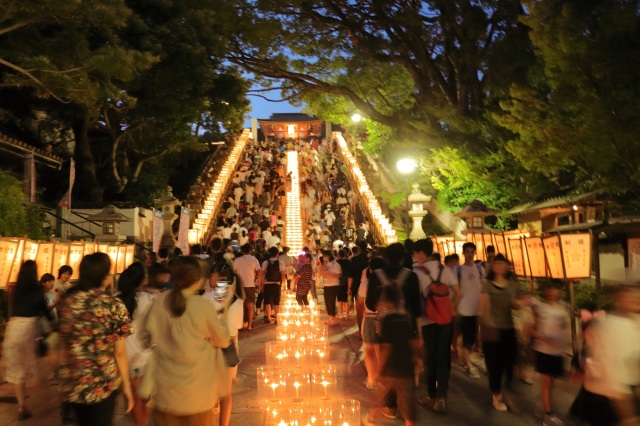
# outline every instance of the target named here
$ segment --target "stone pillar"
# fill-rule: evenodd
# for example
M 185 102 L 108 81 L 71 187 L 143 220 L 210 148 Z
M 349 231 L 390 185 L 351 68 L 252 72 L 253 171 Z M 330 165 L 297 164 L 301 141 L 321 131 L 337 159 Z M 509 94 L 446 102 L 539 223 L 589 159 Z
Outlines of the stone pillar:
M 175 212 L 175 207 L 181 205 L 181 202 L 173 195 L 171 186 L 167 186 L 167 192 L 161 198 L 154 200 L 156 207 L 161 210 L 164 215 L 163 220 L 164 230 L 160 245 L 160 247 L 165 247 L 171 250 L 175 247 L 176 243 L 173 233 L 172 224 L 179 217 Z
M 409 211 L 409 215 L 413 220 L 413 226 L 408 238 L 415 240 L 426 238 L 426 235 L 422 228 L 422 220 L 428 213 L 428 211 L 424 209 L 424 203 L 431 201 L 431 196 L 422 194 L 419 188 L 419 184 L 416 183 L 412 185 L 412 193 L 407 197 L 411 207 Z

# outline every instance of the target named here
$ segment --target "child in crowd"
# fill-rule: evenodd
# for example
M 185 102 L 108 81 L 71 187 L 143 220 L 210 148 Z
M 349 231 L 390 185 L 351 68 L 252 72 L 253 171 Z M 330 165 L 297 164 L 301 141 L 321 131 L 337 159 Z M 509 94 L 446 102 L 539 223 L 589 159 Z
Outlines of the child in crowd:
M 553 413 L 552 404 L 552 391 L 554 378 L 564 376 L 564 368 L 563 357 L 568 345 L 568 313 L 565 304 L 561 302 L 562 292 L 562 282 L 553 281 L 545 286 L 543 292 L 543 300 L 537 303 L 533 307 L 535 322 L 532 332 L 536 371 L 540 374 L 542 403 L 545 414 L 543 424 L 547 426 L 559 426 L 564 423 Z
M 414 374 L 411 348 L 409 342 L 413 335 L 408 314 L 401 309 L 401 292 L 396 286 L 386 285 L 382 287 L 378 309 L 380 325 L 380 347 L 379 378 L 381 386 L 378 392 L 376 404 L 369 412 L 368 417 L 364 424 L 369 425 L 373 423 L 378 411 L 384 411 L 389 409 L 383 407 L 386 401 L 389 392 L 396 392 L 398 408 L 407 426 L 415 425 L 414 382 Z

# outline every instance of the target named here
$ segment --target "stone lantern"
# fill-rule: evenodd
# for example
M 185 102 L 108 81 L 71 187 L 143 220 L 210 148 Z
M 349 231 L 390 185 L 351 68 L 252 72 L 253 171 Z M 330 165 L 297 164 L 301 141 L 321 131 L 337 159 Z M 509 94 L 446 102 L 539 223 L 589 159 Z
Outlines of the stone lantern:
M 173 233 L 172 226 L 174 221 L 179 217 L 175 212 L 175 207 L 181 205 L 181 202 L 173 195 L 171 186 L 167 186 L 166 193 L 161 197 L 154 200 L 155 206 L 164 213 L 163 224 L 164 229 L 160 244 L 160 247 L 165 247 L 172 250 L 176 244 Z
M 431 201 L 432 197 L 424 194 L 420 192 L 419 184 L 415 183 L 412 186 L 412 192 L 408 197 L 408 201 L 411 206 L 411 208 L 408 213 L 413 220 L 413 227 L 408 237 L 415 241 L 421 239 L 426 238 L 426 235 L 422 228 L 422 220 L 428 213 L 428 211 L 424 209 L 424 204 Z
M 110 242 L 117 242 L 124 241 L 126 237 L 120 234 L 120 222 L 130 222 L 131 220 L 126 216 L 120 213 L 118 209 L 113 205 L 108 205 L 99 213 L 90 216 L 86 219 L 90 221 L 102 222 L 102 226 L 103 234 L 95 237 L 95 241 Z
M 471 232 L 481 232 L 486 229 L 484 221 L 486 217 L 495 216 L 500 212 L 487 208 L 485 204 L 478 200 L 473 200 L 466 205 L 461 212 L 459 212 L 452 215 L 456 217 L 462 218 L 466 224 L 466 230 L 462 233 Z

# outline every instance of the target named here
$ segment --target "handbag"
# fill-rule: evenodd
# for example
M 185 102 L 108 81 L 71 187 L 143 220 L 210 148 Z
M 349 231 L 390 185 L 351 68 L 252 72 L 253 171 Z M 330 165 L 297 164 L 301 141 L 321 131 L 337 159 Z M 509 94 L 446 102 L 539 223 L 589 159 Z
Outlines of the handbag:
M 151 353 L 149 357 L 145 366 L 144 373 L 143 377 L 139 386 L 136 393 L 141 398 L 145 400 L 150 400 L 156 392 L 156 376 L 157 364 L 155 348 L 156 344 L 153 344 L 150 349 Z
M 229 367 L 234 367 L 238 365 L 240 361 L 237 349 L 233 340 L 231 340 L 229 346 L 225 348 L 222 348 L 222 351 L 226 365 Z

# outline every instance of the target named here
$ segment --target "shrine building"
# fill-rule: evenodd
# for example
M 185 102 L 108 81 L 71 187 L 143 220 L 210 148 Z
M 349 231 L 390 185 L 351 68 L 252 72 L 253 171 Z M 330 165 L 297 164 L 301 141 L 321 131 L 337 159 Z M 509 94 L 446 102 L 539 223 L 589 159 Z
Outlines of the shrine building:
M 323 131 L 323 121 L 314 116 L 309 116 L 302 113 L 273 113 L 269 119 L 258 119 L 263 135 L 268 138 L 281 139 L 306 139 L 316 137 L 321 138 Z

